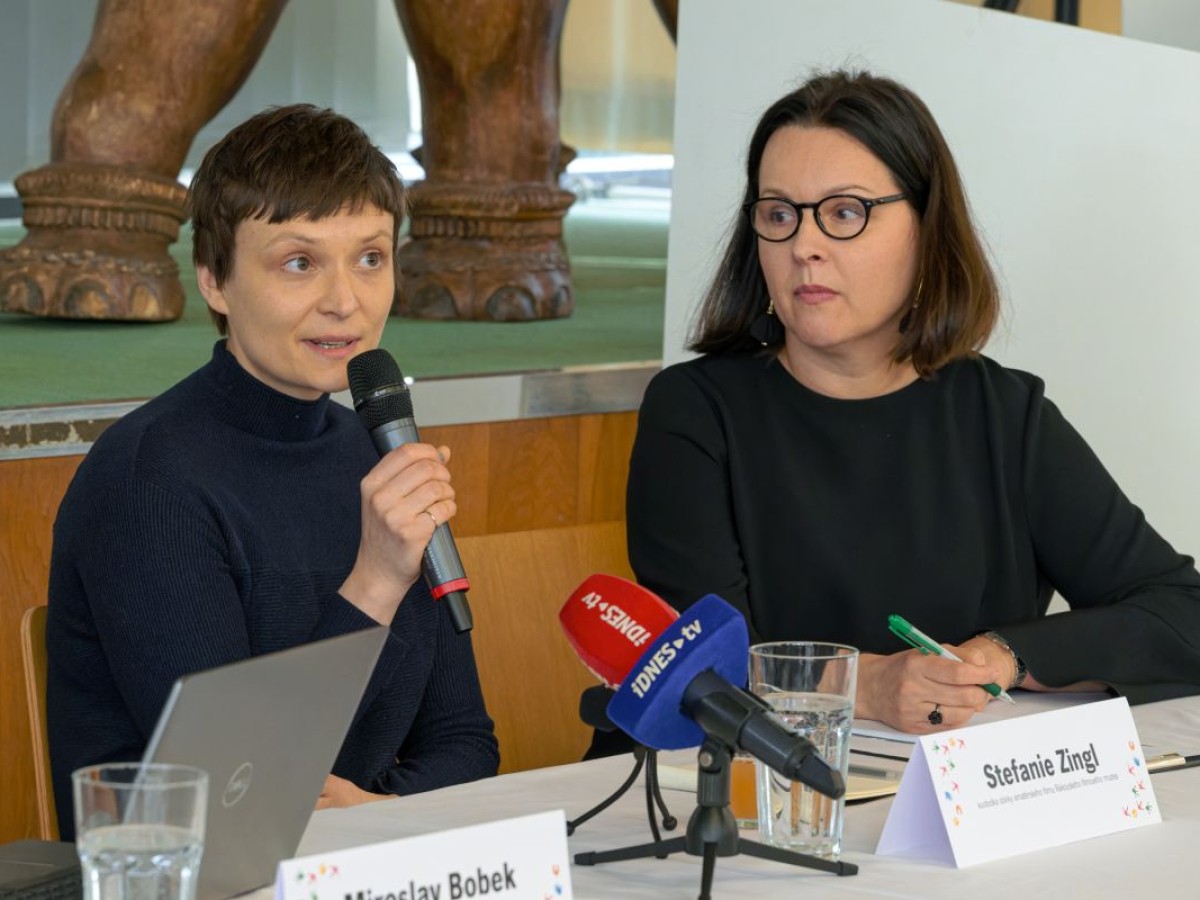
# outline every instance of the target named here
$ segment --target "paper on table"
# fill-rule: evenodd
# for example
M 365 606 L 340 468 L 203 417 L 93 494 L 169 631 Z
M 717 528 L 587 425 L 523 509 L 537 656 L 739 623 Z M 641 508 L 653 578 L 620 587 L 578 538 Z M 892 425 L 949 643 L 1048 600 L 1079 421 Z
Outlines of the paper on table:
M 893 795 L 897 792 L 904 770 L 890 770 L 851 763 L 845 798 L 847 803 L 854 803 Z
M 1071 707 L 1100 700 L 1111 699 L 1109 695 L 1101 692 L 1055 693 L 1017 691 L 1014 696 L 1015 704 L 993 701 L 966 724 L 972 726 L 1007 720 L 1027 715 Z M 875 720 L 855 718 L 851 731 L 852 737 L 870 738 L 913 745 L 919 736 L 902 732 Z M 908 755 L 909 749 L 896 748 L 897 755 Z
M 659 762 L 657 769 L 657 774 L 659 785 L 664 790 L 674 790 L 695 793 L 697 788 L 697 774 L 695 765 L 687 766 L 666 765 Z
M 847 802 L 860 801 L 893 795 L 898 790 L 903 770 L 892 771 L 881 767 L 851 765 L 850 769 L 845 798 Z M 667 790 L 674 790 L 695 793 L 697 784 L 697 774 L 695 765 L 687 766 L 677 766 L 658 764 L 658 776 L 660 787 Z

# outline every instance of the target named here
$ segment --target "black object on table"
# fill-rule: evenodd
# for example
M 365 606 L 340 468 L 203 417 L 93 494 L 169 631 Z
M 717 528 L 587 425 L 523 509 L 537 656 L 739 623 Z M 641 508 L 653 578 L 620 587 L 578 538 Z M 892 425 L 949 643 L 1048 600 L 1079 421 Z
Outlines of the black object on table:
M 75 845 L 71 843 L 30 840 L 24 840 L 0 845 L 0 900 L 79 900 L 82 895 L 81 871 Z

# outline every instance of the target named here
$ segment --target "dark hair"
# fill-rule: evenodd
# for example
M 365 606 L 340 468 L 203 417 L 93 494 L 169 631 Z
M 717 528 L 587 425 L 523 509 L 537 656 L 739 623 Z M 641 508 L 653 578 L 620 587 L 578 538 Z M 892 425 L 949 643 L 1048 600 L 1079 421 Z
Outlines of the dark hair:
M 256 217 L 275 224 L 297 218 L 322 219 L 345 208 L 356 213 L 369 203 L 394 217 L 393 249 L 397 244 L 405 210 L 405 192 L 395 167 L 358 125 L 333 111 L 305 104 L 269 108 L 234 128 L 206 153 L 190 184 L 186 205 L 192 228 L 194 264 L 210 269 L 219 288 L 233 272 L 236 229 L 241 222 Z M 222 336 L 227 332 L 226 316 L 209 310 Z
M 952 360 L 971 354 L 985 343 L 1000 313 L 997 282 L 972 222 L 959 172 L 944 138 L 926 105 L 911 91 L 893 80 L 862 73 L 838 71 L 818 75 L 773 104 L 760 118 L 749 146 L 744 204 L 758 198 L 758 172 L 768 139 L 783 126 L 804 126 L 837 129 L 858 141 L 888 168 L 920 219 L 917 272 L 910 303 L 919 299 L 919 305 L 905 316 L 893 356 L 896 362 L 910 361 L 923 378 Z M 758 258 L 757 238 L 740 210 L 723 257 L 693 325 L 691 350 L 708 353 L 760 350 L 762 344 L 748 334 L 750 326 L 768 308 L 769 296 Z

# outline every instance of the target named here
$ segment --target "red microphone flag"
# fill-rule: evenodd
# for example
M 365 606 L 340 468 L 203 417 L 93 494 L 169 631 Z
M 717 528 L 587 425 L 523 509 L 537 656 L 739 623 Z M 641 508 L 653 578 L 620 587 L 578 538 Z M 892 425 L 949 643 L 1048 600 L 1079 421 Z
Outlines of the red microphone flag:
M 678 617 L 678 613 L 655 594 L 628 580 L 607 574 L 594 574 L 586 579 L 570 596 L 559 612 L 560 623 L 570 644 L 589 670 L 608 686 L 616 686 L 622 681 L 646 649 L 647 643 L 668 628 Z

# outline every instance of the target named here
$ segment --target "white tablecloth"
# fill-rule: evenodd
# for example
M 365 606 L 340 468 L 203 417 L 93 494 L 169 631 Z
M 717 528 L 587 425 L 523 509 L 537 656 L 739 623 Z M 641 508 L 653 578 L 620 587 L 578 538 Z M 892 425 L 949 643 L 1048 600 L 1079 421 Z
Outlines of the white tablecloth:
M 892 801 L 884 799 L 850 807 L 846 817 L 843 858 L 860 865 L 859 875 L 840 877 L 741 856 L 717 859 L 713 893 L 716 898 L 834 897 L 943 898 L 956 900 L 994 898 L 1200 897 L 1200 875 L 1190 854 L 1200 852 L 1200 771 L 1200 767 L 1152 776 L 1164 823 L 962 869 L 872 855 Z M 303 839 L 298 855 L 323 852 L 553 809 L 564 809 L 569 820 L 595 804 L 619 784 L 631 769 L 631 756 L 521 773 L 350 809 L 315 812 Z M 699 890 L 701 859 L 680 854 L 665 860 L 654 859 L 571 868 L 575 897 L 602 900 L 621 898 L 695 898 Z M 1141 741 L 1158 752 L 1200 753 L 1200 697 L 1133 707 Z M 618 803 L 581 827 L 569 841 L 570 851 L 605 850 L 651 840 L 640 783 Z M 680 835 L 695 802 L 692 794 L 669 790 L 665 794 L 671 812 L 680 819 Z M 686 762 L 694 753 L 665 756 L 673 763 Z

